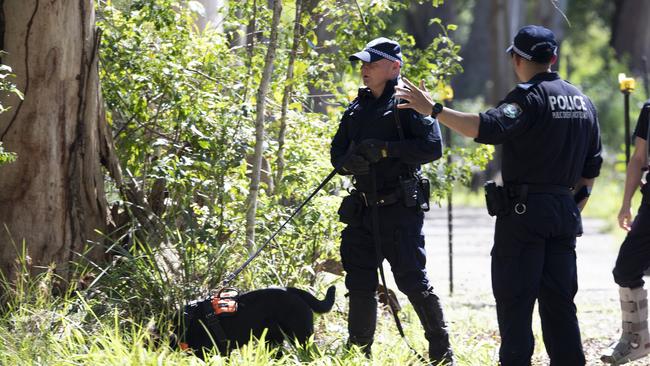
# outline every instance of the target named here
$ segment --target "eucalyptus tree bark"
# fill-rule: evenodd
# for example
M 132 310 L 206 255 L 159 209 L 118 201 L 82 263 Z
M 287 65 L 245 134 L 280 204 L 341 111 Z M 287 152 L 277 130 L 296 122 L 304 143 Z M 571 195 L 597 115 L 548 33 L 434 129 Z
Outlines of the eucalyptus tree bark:
M 275 182 L 276 182 L 276 189 L 282 185 L 282 181 L 285 165 L 285 160 L 284 156 L 286 132 L 287 128 L 287 120 L 288 106 L 291 96 L 293 88 L 293 84 L 294 66 L 298 51 L 298 47 L 300 42 L 301 32 L 302 0 L 296 0 L 296 5 L 293 33 L 293 41 L 287 68 L 287 72 L 281 108 L 280 124 L 278 136 L 277 170 Z
M 490 105 L 496 105 L 517 83 L 516 76 L 513 70 L 510 58 L 506 55 L 505 51 L 512 42 L 514 36 L 517 31 L 523 24 L 526 4 L 517 0 L 492 0 L 491 23 L 490 29 L 493 37 L 493 46 L 490 59 L 491 71 L 492 79 L 487 93 L 486 102 Z M 485 170 L 483 180 L 476 181 L 474 182 L 482 185 L 484 180 L 496 179 L 500 180 L 500 172 L 499 168 L 501 160 L 502 150 L 501 146 L 497 146 L 493 158 L 488 164 Z
M 517 81 L 510 61 L 505 52 L 506 49 L 512 42 L 513 37 L 524 21 L 525 5 L 518 0 L 492 0 L 491 32 L 493 39 L 491 56 L 491 60 L 493 80 L 488 95 L 487 102 L 492 105 L 498 103 L 506 94 L 510 90 L 514 87 Z
M 316 10 L 321 0 L 302 0 L 302 6 L 304 14 L 310 14 L 312 22 L 316 24 L 317 50 L 318 54 L 333 54 L 339 51 L 339 47 L 335 43 L 327 45 L 328 40 L 334 39 L 336 33 L 332 30 L 327 29 L 333 22 L 327 10 L 323 11 Z M 313 83 L 309 83 L 308 86 L 310 96 L 308 108 L 314 113 L 327 114 L 327 107 L 336 102 L 332 98 L 331 90 L 326 90 L 322 89 Z
M 17 161 L 0 167 L 0 269 L 12 279 L 14 272 L 13 263 L 17 256 L 16 248 L 24 242 L 33 266 L 56 265 L 56 272 L 64 278 L 69 276 L 69 263 L 79 259 L 76 254 L 83 253 L 95 260 L 102 256 L 104 248 L 96 244 L 102 240 L 96 230 L 104 231 L 107 223 L 107 207 L 101 163 L 111 164 L 112 141 L 105 124 L 98 75 L 98 50 L 100 34 L 95 27 L 93 1 L 0 0 L 5 17 L 1 27 L 4 33 L 3 46 L 8 53 L 2 61 L 11 66 L 17 76 L 15 82 L 24 94 L 24 101 L 12 96 L 2 102 L 12 107 L 10 111 L 0 115 L 0 139 L 8 150 L 17 153 Z
M 615 3 L 615 12 L 612 24 L 612 33 L 611 44 L 620 59 L 626 58 L 628 65 L 636 74 L 640 74 L 643 70 L 643 64 L 642 60 L 644 56 L 650 61 L 650 23 L 648 20 L 650 16 L 650 1 L 644 0 L 617 0 Z
M 260 184 L 260 177 L 265 129 L 265 102 L 270 86 L 273 64 L 276 54 L 278 34 L 278 30 L 282 7 L 281 0 L 274 0 L 273 5 L 273 13 L 271 27 L 271 32 L 263 67 L 262 75 L 256 97 L 255 147 L 251 178 L 251 182 L 246 204 L 247 208 L 246 217 L 246 242 L 250 249 L 254 248 L 257 202 Z
M 205 14 L 200 15 L 196 20 L 196 23 L 200 30 L 204 30 L 208 26 L 215 29 L 219 30 L 223 30 L 223 24 L 224 17 L 227 11 L 227 4 L 225 0 L 197 0 L 202 4 L 205 11 Z

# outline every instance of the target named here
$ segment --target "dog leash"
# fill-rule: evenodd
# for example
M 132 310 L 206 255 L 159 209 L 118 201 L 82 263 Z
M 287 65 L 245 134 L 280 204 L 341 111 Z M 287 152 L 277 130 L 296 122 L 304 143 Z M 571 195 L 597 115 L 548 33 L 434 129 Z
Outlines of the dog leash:
M 373 237 L 375 244 L 376 255 L 379 271 L 383 286 L 383 291 L 397 327 L 398 331 L 404 342 L 411 351 L 418 359 L 428 365 L 429 361 L 417 352 L 414 348 L 408 341 L 406 337 L 400 320 L 397 313 L 397 310 L 389 295 L 382 264 L 384 259 L 381 247 L 381 237 L 379 227 L 379 218 L 377 200 L 377 192 L 376 171 L 375 164 L 370 164 L 372 202 L 371 211 L 371 215 L 373 230 Z
M 302 202 L 275 232 L 265 241 L 263 245 L 259 248 L 238 268 L 227 276 L 222 282 L 221 286 L 225 287 L 257 257 L 264 249 L 285 227 L 293 218 L 297 214 L 301 211 L 304 206 L 335 176 L 347 160 L 356 150 L 351 147 L 341 160 L 328 175 L 308 197 Z

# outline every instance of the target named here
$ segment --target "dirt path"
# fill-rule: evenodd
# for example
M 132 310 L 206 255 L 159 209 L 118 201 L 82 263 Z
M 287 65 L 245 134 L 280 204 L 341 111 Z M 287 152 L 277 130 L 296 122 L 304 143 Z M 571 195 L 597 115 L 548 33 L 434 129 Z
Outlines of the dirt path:
M 472 309 L 491 309 L 489 323 L 496 325 L 496 318 L 491 290 L 490 273 L 490 250 L 492 245 L 494 221 L 483 208 L 454 208 L 453 267 L 454 293 L 451 297 L 449 290 L 449 261 L 447 211 L 446 207 L 434 207 L 426 216 L 425 225 L 426 245 L 428 257 L 427 268 L 429 276 L 441 297 L 449 306 L 462 307 L 466 306 Z M 612 279 L 611 272 L 617 253 L 619 243 L 610 235 L 603 233 L 606 223 L 602 220 L 588 218 L 583 220 L 585 234 L 578 239 L 577 247 L 579 290 L 576 301 L 588 365 L 603 365 L 599 360 L 600 352 L 620 333 L 620 317 L 617 288 Z M 549 364 L 544 352 L 536 352 L 535 364 Z M 627 365 L 650 365 L 650 357 Z M 538 317 L 535 313 L 534 326 L 537 334 L 541 334 Z M 468 311 L 460 312 L 453 310 L 449 317 L 453 328 L 454 314 L 464 314 Z

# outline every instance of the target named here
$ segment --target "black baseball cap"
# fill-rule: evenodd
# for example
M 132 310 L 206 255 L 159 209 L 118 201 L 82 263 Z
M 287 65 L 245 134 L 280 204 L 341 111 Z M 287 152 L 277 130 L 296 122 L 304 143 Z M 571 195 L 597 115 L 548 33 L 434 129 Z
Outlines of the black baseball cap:
M 381 59 L 387 59 L 391 61 L 399 61 L 401 66 L 403 64 L 401 50 L 400 46 L 397 42 L 384 37 L 380 37 L 373 40 L 366 45 L 363 51 L 360 51 L 348 57 L 350 61 L 360 60 L 366 62 L 374 62 Z
M 554 33 L 550 30 L 542 26 L 532 25 L 528 25 L 523 27 L 519 30 L 514 38 L 513 44 L 507 48 L 506 53 L 515 53 L 527 60 L 539 63 L 545 63 L 550 61 L 553 55 L 557 55 L 557 42 Z

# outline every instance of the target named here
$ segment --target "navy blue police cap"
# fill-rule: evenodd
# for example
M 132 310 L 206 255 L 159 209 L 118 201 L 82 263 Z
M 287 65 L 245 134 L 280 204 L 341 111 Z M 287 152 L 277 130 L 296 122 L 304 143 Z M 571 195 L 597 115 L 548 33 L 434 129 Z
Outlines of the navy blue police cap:
M 401 66 L 403 64 L 401 50 L 400 46 L 397 42 L 384 37 L 380 37 L 373 40 L 366 45 L 363 51 L 360 51 L 348 57 L 350 61 L 360 60 L 366 62 L 374 62 L 382 59 L 386 59 L 392 61 L 399 61 Z
M 515 53 L 527 60 L 539 63 L 545 63 L 550 61 L 553 55 L 557 55 L 557 42 L 554 33 L 550 30 L 542 26 L 532 25 L 528 25 L 521 28 L 516 35 L 512 45 L 506 49 L 506 53 Z

